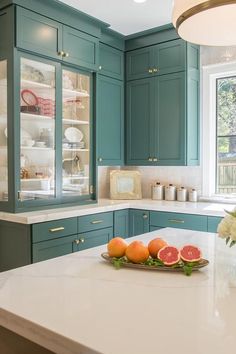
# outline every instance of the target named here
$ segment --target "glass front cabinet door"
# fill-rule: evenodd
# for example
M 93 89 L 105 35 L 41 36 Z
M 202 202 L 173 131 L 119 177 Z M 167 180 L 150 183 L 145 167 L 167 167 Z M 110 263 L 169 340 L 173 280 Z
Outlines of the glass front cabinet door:
M 11 133 L 15 139 L 14 144 L 15 166 L 11 170 L 16 172 L 14 178 L 15 200 L 11 211 L 16 212 L 40 207 L 44 208 L 63 204 L 66 205 L 76 203 L 93 201 L 95 197 L 93 187 L 95 183 L 95 166 L 93 154 L 93 106 L 92 102 L 93 90 L 93 74 L 65 66 L 62 64 L 28 55 L 18 53 L 18 79 L 14 81 L 20 83 L 14 87 L 15 101 L 14 125 Z M 8 201 L 8 174 L 7 143 L 8 139 L 7 118 L 7 78 L 6 61 L 0 61 L 0 147 L 1 151 L 0 162 L 0 200 Z

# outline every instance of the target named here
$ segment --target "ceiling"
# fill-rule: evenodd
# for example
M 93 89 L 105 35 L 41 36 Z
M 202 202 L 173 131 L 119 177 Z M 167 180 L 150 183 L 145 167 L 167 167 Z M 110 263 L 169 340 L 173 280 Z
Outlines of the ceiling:
M 174 0 L 148 0 L 143 3 L 136 3 L 132 0 L 59 0 L 79 10 L 110 24 L 112 29 L 124 35 L 128 35 L 166 24 L 171 22 L 172 4 Z

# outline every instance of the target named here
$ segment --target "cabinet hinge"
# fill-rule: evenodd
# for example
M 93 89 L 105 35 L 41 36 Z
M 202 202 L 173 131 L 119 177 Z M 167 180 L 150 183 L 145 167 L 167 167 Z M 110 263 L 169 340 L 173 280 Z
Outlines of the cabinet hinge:
M 18 196 L 18 200 L 21 201 L 22 201 L 22 194 L 19 190 L 17 194 Z

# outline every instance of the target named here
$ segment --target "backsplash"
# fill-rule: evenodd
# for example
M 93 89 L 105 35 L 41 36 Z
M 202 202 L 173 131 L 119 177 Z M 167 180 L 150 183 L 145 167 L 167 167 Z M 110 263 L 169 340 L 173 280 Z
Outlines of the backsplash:
M 171 167 L 167 166 L 159 167 L 141 166 L 143 167 L 98 167 L 98 186 L 99 190 L 98 192 L 99 198 L 109 198 L 110 184 L 109 180 L 110 176 L 110 171 L 115 169 L 130 170 L 136 170 L 140 171 L 142 178 L 142 192 L 143 198 L 151 198 L 151 185 L 158 181 L 164 184 L 174 183 L 177 186 L 184 186 L 188 188 L 195 188 L 198 192 L 199 195 L 201 195 L 201 182 L 202 178 L 201 173 L 201 167 L 179 167 L 181 166 Z

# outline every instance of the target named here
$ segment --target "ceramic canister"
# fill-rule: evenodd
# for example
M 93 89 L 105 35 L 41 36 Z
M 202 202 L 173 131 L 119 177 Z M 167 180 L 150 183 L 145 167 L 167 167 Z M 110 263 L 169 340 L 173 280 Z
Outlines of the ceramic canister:
M 164 187 L 160 182 L 156 182 L 156 184 L 152 186 L 152 199 L 155 200 L 163 200 L 164 198 Z
M 181 187 L 177 189 L 177 200 L 181 202 L 185 202 L 187 199 L 187 189 L 183 187 Z
M 176 187 L 172 184 L 167 185 L 169 186 L 165 186 L 165 200 L 170 201 L 174 201 L 176 198 Z
M 189 192 L 189 201 L 192 202 L 197 202 L 197 196 L 198 198 L 197 194 L 197 191 L 195 189 L 191 189 Z

